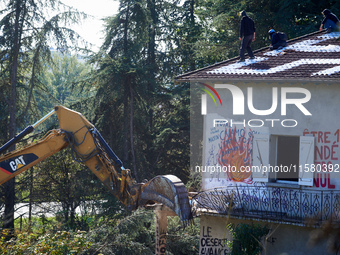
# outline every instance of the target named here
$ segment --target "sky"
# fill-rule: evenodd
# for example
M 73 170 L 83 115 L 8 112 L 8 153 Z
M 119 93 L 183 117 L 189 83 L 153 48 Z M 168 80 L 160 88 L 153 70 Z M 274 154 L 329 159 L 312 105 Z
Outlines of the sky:
M 86 40 L 96 46 L 91 50 L 97 50 L 101 45 L 103 41 L 104 35 L 102 32 L 103 28 L 103 22 L 100 20 L 105 17 L 114 15 L 118 12 L 119 4 L 119 0 L 61 0 L 65 4 L 71 6 L 75 8 L 79 11 L 85 12 L 87 14 L 94 16 L 93 18 L 90 17 L 86 20 L 82 22 L 83 23 L 72 28 L 76 31 Z

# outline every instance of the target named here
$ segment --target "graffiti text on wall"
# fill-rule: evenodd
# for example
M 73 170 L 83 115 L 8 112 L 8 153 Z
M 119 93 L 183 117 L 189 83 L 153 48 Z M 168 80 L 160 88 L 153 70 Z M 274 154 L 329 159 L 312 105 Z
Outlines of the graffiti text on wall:
M 312 135 L 315 137 L 316 141 L 315 149 L 314 160 L 315 165 L 327 166 L 329 172 L 322 172 L 314 174 L 314 183 L 315 187 L 318 187 L 331 189 L 335 189 L 335 185 L 332 183 L 331 176 L 330 172 L 332 172 L 332 168 L 334 164 L 337 164 L 339 159 L 338 156 L 340 129 L 336 130 L 335 132 L 325 131 L 309 131 L 308 129 L 304 129 L 303 135 Z
M 229 254 L 226 242 L 227 242 L 227 239 L 214 238 L 211 233 L 212 232 L 212 228 L 208 226 L 203 226 L 202 232 L 202 236 L 200 242 L 200 255 L 225 255 Z

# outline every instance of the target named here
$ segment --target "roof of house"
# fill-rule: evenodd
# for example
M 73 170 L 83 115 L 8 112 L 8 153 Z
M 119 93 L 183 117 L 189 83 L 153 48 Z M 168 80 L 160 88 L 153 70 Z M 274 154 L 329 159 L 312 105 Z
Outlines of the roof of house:
M 224 80 L 268 80 L 266 81 L 275 80 L 294 81 L 298 80 L 309 81 L 328 81 L 332 82 L 340 80 L 340 32 L 325 33 L 319 31 L 288 41 L 287 47 L 280 50 L 271 50 L 267 47 L 254 51 L 255 56 L 255 60 L 246 59 L 246 61 L 241 63 L 237 63 L 238 57 L 231 59 L 197 70 L 180 75 L 175 78 L 178 81 Z

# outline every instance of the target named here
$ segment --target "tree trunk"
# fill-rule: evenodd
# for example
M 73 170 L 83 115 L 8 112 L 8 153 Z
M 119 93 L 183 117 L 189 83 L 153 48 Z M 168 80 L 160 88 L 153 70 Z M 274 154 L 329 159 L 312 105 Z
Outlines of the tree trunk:
M 134 150 L 134 143 L 133 126 L 134 106 L 134 96 L 132 86 L 130 86 L 130 140 L 131 152 L 132 156 L 133 170 L 135 177 L 136 181 L 139 182 L 139 178 L 136 166 L 136 162 Z
M 16 1 L 16 12 L 14 29 L 13 46 L 11 57 L 12 62 L 11 75 L 11 90 L 9 110 L 10 119 L 9 122 L 9 135 L 10 139 L 15 136 L 16 132 L 16 119 L 17 111 L 16 107 L 17 95 L 17 79 L 18 61 L 20 49 L 20 45 L 22 29 L 22 24 L 20 20 L 20 16 L 22 11 L 24 12 L 26 10 L 22 10 L 22 6 L 20 6 L 20 1 Z M 14 228 L 14 214 L 15 192 L 15 180 L 14 178 L 6 183 L 5 188 L 5 215 L 4 228 Z M 15 146 L 13 146 L 8 150 L 12 151 L 15 150 Z
M 129 112 L 128 111 L 129 103 L 127 82 L 125 82 L 124 85 L 124 101 L 123 118 L 124 118 L 123 122 L 124 128 L 123 133 L 124 139 L 123 150 L 123 162 L 128 162 L 129 158 L 128 141 L 129 127 L 128 129 L 129 124 L 129 120 L 128 116 Z M 125 78 L 124 80 L 126 80 Z
M 32 216 L 32 212 L 33 196 L 33 179 L 34 181 L 33 174 L 33 167 L 31 167 L 30 172 L 30 187 L 29 204 L 29 210 L 28 227 L 29 231 L 31 230 Z
M 195 0 L 191 0 L 190 3 L 190 19 L 191 27 L 194 28 L 195 26 L 195 16 L 194 12 L 195 6 Z M 194 56 L 194 52 L 192 47 L 190 47 L 190 56 L 191 54 L 190 61 L 190 70 L 192 71 L 196 69 L 195 58 L 192 56 Z M 191 37 L 196 38 L 195 34 Z M 193 39 L 195 40 L 197 39 Z M 191 43 L 193 43 L 192 41 Z
M 148 0 L 147 5 L 148 3 L 148 9 L 150 10 L 151 20 L 148 31 L 149 40 L 148 43 L 148 53 L 147 57 L 148 69 L 147 67 L 148 75 L 148 79 L 147 84 L 148 94 L 153 97 L 156 83 L 156 67 L 157 69 L 156 60 L 156 36 L 157 16 L 155 0 Z M 149 124 L 148 122 L 149 129 L 149 133 L 151 137 L 154 132 L 153 128 L 154 120 L 153 122 L 154 115 L 153 104 L 150 103 L 148 109 L 148 114 Z M 155 161 L 155 153 L 148 153 L 148 162 L 153 163 L 148 165 L 148 171 L 153 172 L 152 166 L 154 166 L 153 162 Z M 153 146 L 153 138 L 146 140 L 147 147 L 147 151 L 152 150 Z M 151 97 L 149 102 L 155 101 Z
M 129 157 L 128 145 L 129 143 L 128 137 L 129 131 L 129 127 L 128 129 L 129 123 L 128 115 L 129 103 L 129 87 L 128 70 L 124 70 L 123 76 L 124 76 L 123 80 L 124 92 L 124 111 L 123 109 L 124 115 L 124 129 L 123 133 L 124 137 L 124 143 L 123 147 L 124 151 L 124 158 L 123 162 L 127 162 Z M 128 32 L 129 14 L 130 6 L 129 4 L 126 12 L 126 16 L 124 26 L 124 32 L 123 51 L 125 56 L 127 56 L 128 52 Z

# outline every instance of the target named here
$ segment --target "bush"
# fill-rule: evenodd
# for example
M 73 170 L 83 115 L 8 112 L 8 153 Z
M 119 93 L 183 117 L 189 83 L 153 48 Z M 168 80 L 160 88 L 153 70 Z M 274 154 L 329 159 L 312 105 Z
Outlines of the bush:
M 181 221 L 180 223 L 179 217 L 168 218 L 167 241 L 167 254 L 184 255 L 194 255 L 199 254 L 200 227 L 199 221 L 198 217 L 193 220 L 195 224 L 189 225 L 183 230 L 181 226 Z
M 228 243 L 231 250 L 231 255 L 256 255 L 261 253 L 263 247 L 261 241 L 262 237 L 266 235 L 269 231 L 268 228 L 259 224 L 243 224 L 243 223 L 236 226 L 230 224 L 226 227 L 230 230 L 234 240 Z
M 138 209 L 130 215 L 126 216 L 118 221 L 106 222 L 94 229 L 90 231 L 88 236 L 93 244 L 89 254 L 97 254 L 96 251 L 106 255 L 108 254 L 119 255 L 133 254 L 152 255 L 155 251 L 155 216 L 153 210 Z M 198 254 L 199 240 L 199 222 L 197 218 L 196 225 L 188 226 L 183 231 L 179 217 L 168 217 L 167 242 L 167 255 L 194 255 Z
M 104 222 L 96 228 L 91 230 L 88 235 L 89 238 L 93 244 L 89 254 L 93 254 L 99 252 L 103 254 L 112 254 L 116 255 L 135 254 L 151 255 L 154 254 L 154 228 L 151 226 L 154 221 L 154 216 L 153 211 L 141 210 L 137 210 L 130 215 L 126 215 L 124 218 L 117 220 L 113 220 Z
M 24 220 L 22 228 L 29 231 L 13 233 L 7 229 L 0 232 L 0 254 L 9 254 L 13 255 L 22 254 L 81 254 L 122 255 L 131 254 L 152 255 L 155 251 L 155 215 L 153 210 L 139 209 L 131 213 L 123 212 L 110 217 L 92 217 L 89 225 L 89 217 L 79 218 L 79 222 L 78 227 L 89 227 L 89 231 L 71 231 L 67 229 L 65 225 L 59 222 L 54 218 L 33 218 L 31 224 L 27 224 Z M 195 219 L 196 225 L 189 225 L 183 230 L 179 217 L 168 217 L 167 255 L 194 255 L 198 254 L 199 240 L 199 219 Z
M 86 240 L 86 232 L 81 231 L 73 232 L 63 231 L 59 231 L 52 233 L 39 234 L 30 232 L 20 232 L 16 234 L 8 240 L 10 233 L 8 230 L 3 230 L 1 234 L 0 245 L 0 254 L 9 254 L 13 255 L 20 254 L 78 254 L 87 249 L 91 248 L 91 243 Z

